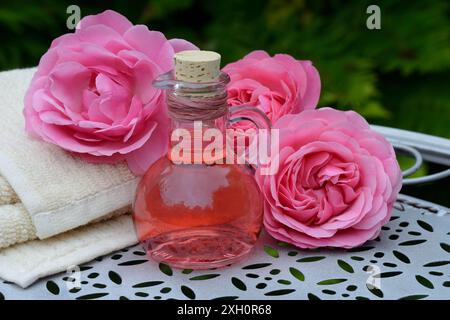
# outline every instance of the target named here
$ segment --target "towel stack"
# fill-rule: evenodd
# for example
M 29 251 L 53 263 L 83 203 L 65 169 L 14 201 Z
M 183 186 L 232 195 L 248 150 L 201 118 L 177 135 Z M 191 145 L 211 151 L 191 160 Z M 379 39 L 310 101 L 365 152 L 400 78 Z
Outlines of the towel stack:
M 137 241 L 129 213 L 131 203 L 138 179 L 130 172 L 124 163 L 113 165 L 100 165 L 88 164 L 53 145 L 32 139 L 24 132 L 23 105 L 23 98 L 36 68 L 0 72 L 0 273 L 0 277 L 26 287 L 39 278 L 90 260 L 96 257 L 133 244 Z

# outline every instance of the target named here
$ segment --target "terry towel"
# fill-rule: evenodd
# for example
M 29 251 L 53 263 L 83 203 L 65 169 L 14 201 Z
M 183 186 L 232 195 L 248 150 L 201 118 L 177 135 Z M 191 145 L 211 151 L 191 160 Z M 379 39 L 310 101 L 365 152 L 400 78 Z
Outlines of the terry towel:
M 88 226 L 70 235 L 72 241 L 79 243 L 89 243 L 86 247 L 87 252 L 76 252 L 64 262 L 65 250 L 74 250 L 59 243 L 71 244 L 63 235 L 54 239 L 51 237 L 93 222 L 128 211 L 139 179 L 132 174 L 124 163 L 113 165 L 88 164 L 56 146 L 30 138 L 24 130 L 23 105 L 23 98 L 36 68 L 0 72 L 0 277 L 26 286 L 38 277 L 62 270 L 69 264 L 80 263 L 122 247 L 135 243 L 136 239 L 133 228 L 130 228 L 130 217 L 112 219 L 118 224 L 106 224 L 100 237 L 92 237 L 95 227 Z M 48 254 L 47 263 L 40 267 L 39 272 L 31 274 L 22 268 L 17 272 L 13 269 L 22 263 L 14 254 L 19 251 L 23 254 L 27 252 L 26 246 Z M 119 231 L 121 221 L 128 233 L 126 237 Z M 31 260 L 25 266 L 35 266 Z M 51 238 L 46 241 L 30 240 Z M 38 251 L 31 259 L 40 255 Z M 30 241 L 20 245 L 16 243 Z

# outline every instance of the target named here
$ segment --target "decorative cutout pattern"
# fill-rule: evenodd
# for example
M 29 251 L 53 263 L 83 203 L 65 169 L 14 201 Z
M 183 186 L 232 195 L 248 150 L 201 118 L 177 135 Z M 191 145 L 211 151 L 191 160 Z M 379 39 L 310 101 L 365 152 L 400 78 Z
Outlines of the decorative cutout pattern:
M 163 263 L 148 261 L 140 244 L 97 259 L 82 266 L 80 277 L 81 288 L 70 288 L 73 279 L 64 273 L 44 279 L 25 290 L 7 282 L 0 282 L 0 299 L 240 299 L 427 299 L 450 299 L 450 215 L 439 207 L 434 208 L 428 203 L 413 202 L 402 198 L 396 204 L 392 219 L 383 229 L 379 238 L 359 248 L 349 250 L 333 249 L 300 250 L 263 235 L 250 257 L 242 262 L 223 269 L 197 271 L 174 269 Z

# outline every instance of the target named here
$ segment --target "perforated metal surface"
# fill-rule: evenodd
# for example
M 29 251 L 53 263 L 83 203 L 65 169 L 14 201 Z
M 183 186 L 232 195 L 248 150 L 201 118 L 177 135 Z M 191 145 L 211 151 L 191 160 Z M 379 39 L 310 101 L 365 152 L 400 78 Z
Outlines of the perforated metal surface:
M 449 210 L 423 201 L 402 196 L 396 203 L 392 219 L 383 229 L 378 239 L 353 250 L 326 249 L 305 251 L 296 249 L 276 242 L 264 234 L 249 258 L 242 262 L 226 268 L 216 270 L 196 271 L 172 269 L 165 265 L 148 260 L 142 248 L 138 245 L 95 260 L 82 266 L 79 274 L 80 288 L 73 288 L 72 277 L 64 273 L 40 281 L 26 290 L 9 283 L 0 283 L 0 296 L 9 299 L 195 299 L 231 298 L 236 299 L 377 299 L 383 298 L 392 299 L 450 299 L 450 221 Z

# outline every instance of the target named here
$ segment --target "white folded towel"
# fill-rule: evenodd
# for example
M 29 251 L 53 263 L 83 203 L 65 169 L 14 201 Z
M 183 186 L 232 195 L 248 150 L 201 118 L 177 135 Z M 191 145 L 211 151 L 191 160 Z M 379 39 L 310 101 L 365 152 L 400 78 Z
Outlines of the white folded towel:
M 125 164 L 109 165 L 89 164 L 75 157 L 56 146 L 30 138 L 24 130 L 23 99 L 36 68 L 0 72 L 0 255 L 0 276 L 23 285 L 27 285 L 38 276 L 45 275 L 62 270 L 62 266 L 66 264 L 64 258 L 58 259 L 58 263 L 52 263 L 52 257 L 61 255 L 63 250 L 73 250 L 63 245 L 55 245 L 61 237 L 42 242 L 33 241 L 18 245 L 13 244 L 35 239 L 45 239 L 110 216 L 112 214 L 123 213 L 131 203 L 138 180 L 129 170 Z M 38 275 L 30 276 L 25 272 L 19 273 L 15 271 L 16 265 L 10 260 L 16 249 L 23 253 L 27 245 L 34 250 L 43 250 L 42 253 L 52 252 L 46 265 L 39 269 Z M 78 259 L 78 263 L 85 262 L 85 258 L 108 253 L 111 249 L 136 242 L 134 231 L 127 222 L 123 227 L 133 234 L 121 239 L 117 237 L 117 246 L 105 245 L 100 241 L 86 247 L 89 252 L 75 255 L 66 261 L 72 263 Z M 87 242 L 93 238 L 89 230 L 95 230 L 87 226 L 84 232 L 75 233 L 75 237 L 85 238 Z M 107 241 L 114 241 L 114 236 Z M 28 265 L 33 266 L 32 260 Z M 6 249 L 1 249 L 13 245 Z
M 42 277 L 64 271 L 82 263 L 90 261 L 95 258 L 132 245 L 137 242 L 132 221 L 130 215 L 123 215 L 111 219 L 86 226 L 43 240 L 35 240 L 19 244 L 0 250 L 0 277 L 5 280 L 13 282 L 22 287 L 27 287 L 38 279 Z
M 16 194 L 5 178 L 4 179 L 1 175 L 0 178 L 0 205 L 5 204 L 13 204 L 19 201 L 19 200 Z

